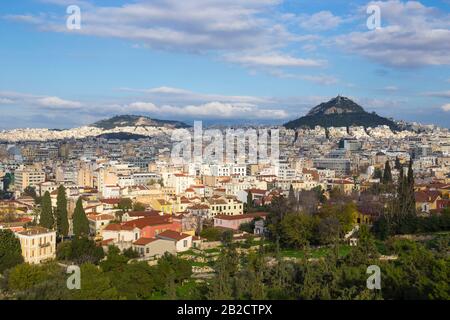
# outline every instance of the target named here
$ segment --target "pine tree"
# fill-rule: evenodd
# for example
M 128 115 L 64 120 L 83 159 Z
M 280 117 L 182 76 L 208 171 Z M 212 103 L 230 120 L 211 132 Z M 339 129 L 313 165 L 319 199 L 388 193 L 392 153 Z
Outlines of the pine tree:
M 85 212 L 83 208 L 81 196 L 77 201 L 76 206 L 73 217 L 73 230 L 74 234 L 78 237 L 87 236 L 89 235 L 89 222 L 86 216 Z
M 392 182 L 392 176 L 391 169 L 389 161 L 386 161 L 384 172 L 382 180 L 383 184 L 388 184 Z
M 65 187 L 61 185 L 58 189 L 57 199 L 56 214 L 57 231 L 60 236 L 66 236 L 68 235 L 69 227 L 68 220 L 67 205 L 66 192 Z
M 55 221 L 53 213 L 51 199 L 49 191 L 45 192 L 41 202 L 41 211 L 40 215 L 39 224 L 43 227 L 50 229 L 54 228 Z

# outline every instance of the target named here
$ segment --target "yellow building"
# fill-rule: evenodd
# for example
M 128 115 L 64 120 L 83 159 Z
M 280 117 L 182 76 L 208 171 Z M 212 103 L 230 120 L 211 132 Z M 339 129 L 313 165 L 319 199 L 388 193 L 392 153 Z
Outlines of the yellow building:
M 215 196 L 208 201 L 210 208 L 210 212 L 211 216 L 215 216 L 219 214 L 222 215 L 230 215 L 228 216 L 243 215 L 243 203 L 237 200 L 233 197 L 225 197 Z
M 172 203 L 167 201 L 163 199 L 152 199 L 150 202 L 152 207 L 154 210 L 163 212 L 165 214 L 171 214 L 175 212 L 177 212 L 176 211 Z
M 42 227 L 33 227 L 17 233 L 16 234 L 19 239 L 21 246 L 23 258 L 26 263 L 34 264 L 38 264 L 46 261 L 55 259 L 56 255 L 56 232 L 47 229 Z

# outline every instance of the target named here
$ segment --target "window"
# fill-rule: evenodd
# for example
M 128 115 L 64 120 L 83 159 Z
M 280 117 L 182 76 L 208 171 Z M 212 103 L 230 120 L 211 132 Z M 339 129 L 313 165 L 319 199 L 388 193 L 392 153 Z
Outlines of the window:
M 186 240 L 183 241 L 183 246 L 186 247 L 187 247 L 188 243 L 188 241 Z

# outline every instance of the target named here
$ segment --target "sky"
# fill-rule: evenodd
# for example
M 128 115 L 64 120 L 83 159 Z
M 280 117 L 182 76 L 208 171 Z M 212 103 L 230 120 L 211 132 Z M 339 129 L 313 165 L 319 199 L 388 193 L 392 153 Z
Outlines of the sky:
M 155 118 L 187 121 L 201 120 L 213 123 L 266 123 L 281 124 L 304 115 L 314 106 L 340 94 L 356 101 L 368 111 L 396 119 L 450 127 L 450 0 L 419 1 L 301 0 L 150 0 L 121 1 L 117 0 L 22 0 L 0 2 L 0 129 L 23 128 L 69 128 L 89 124 L 115 115 L 126 114 L 146 115 Z

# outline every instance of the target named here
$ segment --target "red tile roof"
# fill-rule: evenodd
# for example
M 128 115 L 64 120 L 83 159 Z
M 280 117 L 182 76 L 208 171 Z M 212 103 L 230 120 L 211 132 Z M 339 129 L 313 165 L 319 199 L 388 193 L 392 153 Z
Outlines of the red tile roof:
M 178 241 L 190 237 L 191 235 L 183 233 L 170 230 L 167 230 L 157 235 L 158 237 L 172 239 Z
M 415 192 L 415 198 L 416 202 L 432 202 L 436 201 L 439 196 L 440 196 L 440 192 L 436 191 L 432 191 L 426 190 L 428 191 L 421 191 Z
M 148 244 L 157 240 L 158 239 L 152 238 L 140 238 L 134 242 L 132 243 L 135 245 L 139 245 L 144 246 Z
M 150 211 L 133 211 L 127 212 L 128 216 L 133 217 L 153 217 L 160 216 L 161 211 L 152 210 L 148 210 Z
M 236 220 L 251 219 L 259 217 L 265 218 L 268 214 L 269 213 L 263 212 L 257 212 L 253 213 L 240 215 L 228 216 L 230 215 L 217 215 L 214 217 L 215 219 L 230 220 Z
M 172 219 L 169 215 L 165 215 L 163 216 L 155 216 L 143 218 L 138 219 L 126 222 L 121 225 L 124 227 L 129 227 L 143 229 L 144 227 L 164 224 L 168 224 L 172 223 Z

